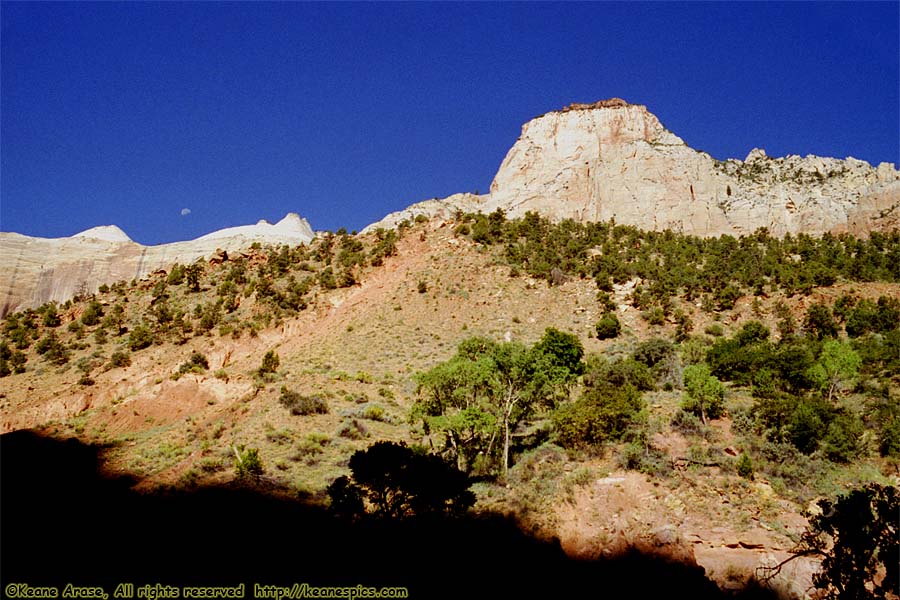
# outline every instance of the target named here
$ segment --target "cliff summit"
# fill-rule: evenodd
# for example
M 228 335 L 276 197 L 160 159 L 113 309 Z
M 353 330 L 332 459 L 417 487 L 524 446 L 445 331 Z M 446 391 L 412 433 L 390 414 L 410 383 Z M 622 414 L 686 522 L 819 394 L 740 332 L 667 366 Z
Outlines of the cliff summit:
M 876 168 L 861 160 L 794 156 L 771 158 L 761 149 L 753 149 L 743 162 L 735 159 L 720 161 L 687 145 L 643 105 L 632 104 L 617 97 L 589 104 L 576 103 L 529 120 L 497 171 L 488 195 L 457 194 L 442 201 L 434 200 L 416 204 L 369 227 L 395 226 L 400 220 L 420 214 L 439 217 L 460 210 L 490 212 L 500 208 L 513 218 L 532 210 L 555 220 L 570 219 L 583 222 L 611 220 L 649 230 L 669 229 L 698 236 L 743 235 L 765 226 L 774 235 L 803 233 L 815 234 L 849 232 L 859 235 L 895 227 L 900 223 L 900 173 L 892 163 L 882 163 Z

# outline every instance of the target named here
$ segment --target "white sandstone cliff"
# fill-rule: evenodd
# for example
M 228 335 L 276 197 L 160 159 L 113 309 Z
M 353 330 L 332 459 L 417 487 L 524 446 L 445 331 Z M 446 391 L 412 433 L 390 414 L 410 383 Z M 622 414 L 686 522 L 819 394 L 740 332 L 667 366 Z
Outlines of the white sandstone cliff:
M 292 213 L 274 225 L 261 221 L 255 225 L 224 229 L 193 240 L 153 246 L 144 246 L 134 242 L 116 226 L 96 227 L 67 238 L 40 238 L 11 233 L 0 233 L 0 316 L 25 308 L 38 306 L 49 301 L 62 302 L 80 293 L 94 293 L 100 285 L 141 278 L 157 270 L 168 270 L 176 262 L 187 264 L 223 251 L 234 252 L 246 249 L 254 242 L 295 245 L 311 242 L 314 234 L 307 221 Z
M 651 230 L 668 229 L 701 236 L 748 234 L 763 226 L 773 234 L 843 232 L 866 235 L 870 230 L 895 228 L 900 218 L 900 174 L 891 163 L 883 163 L 876 168 L 861 160 L 790 156 L 770 159 L 763 150 L 753 149 L 745 160 L 719 161 L 690 147 L 663 126 L 646 107 L 615 99 L 589 104 L 578 104 L 534 118 L 523 126 L 520 137 L 505 157 L 492 183 L 489 196 L 458 196 L 416 204 L 367 228 L 395 225 L 398 220 L 421 214 L 431 217 L 449 214 L 456 210 L 490 212 L 500 207 L 512 218 L 533 210 L 554 220 L 569 218 L 582 222 L 610 220 Z

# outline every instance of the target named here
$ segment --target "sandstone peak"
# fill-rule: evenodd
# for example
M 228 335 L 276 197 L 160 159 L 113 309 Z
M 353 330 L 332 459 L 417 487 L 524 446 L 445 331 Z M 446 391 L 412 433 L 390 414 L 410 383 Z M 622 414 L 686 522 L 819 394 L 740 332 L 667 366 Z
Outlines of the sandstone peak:
M 603 221 L 614 219 L 618 223 L 653 230 L 668 229 L 701 236 L 743 235 L 765 226 L 774 235 L 848 231 L 857 234 L 900 226 L 900 174 L 891 163 L 882 163 L 876 169 L 864 161 L 810 156 L 769 157 L 761 147 L 752 149 L 744 161 L 733 159 L 721 161 L 688 146 L 643 105 L 633 104 L 617 97 L 588 104 L 576 103 L 528 121 L 496 173 L 488 196 L 456 195 L 415 204 L 367 228 L 387 227 L 422 213 L 428 217 L 454 214 L 455 210 L 487 212 L 502 208 L 509 217 L 519 217 L 532 210 L 556 220 Z
M 256 240 L 263 240 L 275 243 L 299 244 L 308 242 L 313 239 L 314 234 L 308 222 L 295 213 L 288 213 L 284 218 L 274 225 L 265 220 L 260 220 L 254 225 L 239 226 L 222 229 L 200 237 L 196 241 L 239 237 Z
M 759 159 L 764 159 L 768 157 L 764 149 L 758 148 L 753 148 L 748 154 L 744 161 L 746 163 L 752 162 Z
M 118 227 L 114 225 L 108 225 L 104 226 L 97 226 L 73 235 L 72 237 L 79 238 L 93 239 L 112 242 L 130 242 L 132 241 L 127 234 Z
M 278 226 L 301 228 L 309 228 L 309 224 L 306 219 L 302 218 L 296 213 L 292 212 L 286 214 L 284 218 L 277 223 Z

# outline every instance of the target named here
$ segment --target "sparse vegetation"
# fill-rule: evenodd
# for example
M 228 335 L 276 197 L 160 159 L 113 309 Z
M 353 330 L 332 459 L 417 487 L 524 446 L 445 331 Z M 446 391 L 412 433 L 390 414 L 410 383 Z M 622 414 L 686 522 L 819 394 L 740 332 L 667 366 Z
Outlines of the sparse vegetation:
M 368 428 L 361 422 L 354 418 L 344 420 L 337 432 L 337 436 L 352 440 L 359 440 L 367 438 L 369 434 Z
M 201 352 L 194 351 L 191 355 L 190 359 L 181 364 L 178 371 L 178 374 L 192 373 L 202 373 L 209 369 L 208 359 Z
M 0 329 L 0 376 L 7 377 L 12 418 L 27 386 L 78 392 L 100 396 L 116 385 L 109 412 L 140 431 L 127 434 L 122 453 L 148 475 L 198 450 L 202 458 L 172 485 L 203 485 L 205 478 L 233 465 L 238 479 L 261 480 L 260 452 L 273 467 L 265 483 L 300 488 L 321 501 L 325 485 L 346 471 L 349 455 L 379 439 L 414 440 L 478 480 L 479 505 L 526 515 L 527 525 L 552 528 L 552 506 L 595 493 L 590 477 L 619 478 L 623 468 L 646 474 L 661 499 L 720 491 L 731 500 L 716 516 L 727 520 L 750 507 L 769 525 L 772 510 L 795 510 L 854 485 L 890 481 L 900 455 L 900 303 L 897 299 L 898 235 L 877 234 L 867 241 L 841 236 L 771 238 L 764 231 L 739 238 L 699 239 L 672 233 L 650 233 L 612 224 L 551 223 L 533 215 L 514 221 L 497 214 L 460 217 L 454 228 L 428 229 L 421 223 L 368 235 L 322 234 L 307 247 L 260 247 L 244 256 L 169 270 L 134 284 L 113 285 L 106 294 L 7 315 Z M 208 371 L 207 354 L 223 365 L 206 384 L 234 397 L 206 399 L 215 413 L 192 412 L 173 425 L 146 410 L 146 381 L 156 384 L 163 399 L 174 386 L 165 376 Z M 115 439 L 102 430 L 106 407 L 70 419 L 63 427 L 79 436 Z M 406 261 L 406 243 L 434 245 L 415 270 Z M 373 270 L 386 265 L 378 285 L 331 293 L 338 286 L 365 284 Z M 363 512 L 394 512 L 379 508 L 357 487 Z M 357 303 L 356 295 L 381 302 L 375 311 Z M 231 451 L 230 444 L 238 435 L 253 448 Z M 777 502 L 747 492 L 758 488 L 776 496 Z M 133 357 L 140 371 L 104 372 L 130 365 Z M 686 510 L 698 515 L 709 507 L 700 502 Z M 354 498 L 348 477 L 344 499 Z
M 614 312 L 606 312 L 603 316 L 597 323 L 595 328 L 597 337 L 602 340 L 618 337 L 621 330 L 621 326 L 619 320 Z
M 328 414 L 329 410 L 327 402 L 322 398 L 318 396 L 304 396 L 287 388 L 286 386 L 282 386 L 280 393 L 279 402 L 294 415 Z
M 269 350 L 264 356 L 258 371 L 259 375 L 274 374 L 280 365 L 280 359 L 277 353 L 273 350 Z
M 131 351 L 137 351 L 151 346 L 154 342 L 154 337 L 152 332 L 148 326 L 140 325 L 130 332 L 128 340 L 128 346 Z
M 113 353 L 110 357 L 109 365 L 114 368 L 123 367 L 127 367 L 131 365 L 131 359 L 129 355 L 124 352 L 118 351 Z

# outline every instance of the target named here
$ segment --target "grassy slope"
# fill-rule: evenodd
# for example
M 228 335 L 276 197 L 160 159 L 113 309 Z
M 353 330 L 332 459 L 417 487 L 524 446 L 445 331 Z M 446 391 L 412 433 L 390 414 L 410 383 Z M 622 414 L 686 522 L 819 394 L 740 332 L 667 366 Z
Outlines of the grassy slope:
M 451 225 L 433 223 L 414 226 L 398 243 L 398 253 L 379 267 L 368 268 L 357 286 L 325 292 L 319 290 L 308 309 L 259 331 L 258 336 L 200 335 L 181 345 L 166 343 L 133 353 L 130 368 L 94 369 L 95 386 L 78 385 L 77 359 L 98 354 L 107 358 L 122 340 L 97 346 L 88 332 L 83 341 L 90 347 L 74 352 L 68 366 L 54 367 L 29 352 L 28 372 L 0 379 L 0 422 L 4 431 L 34 427 L 52 435 L 108 443 L 106 469 L 137 474 L 142 489 L 232 480 L 232 443 L 258 447 L 272 481 L 301 493 L 320 493 L 332 478 L 347 472 L 346 463 L 352 452 L 380 439 L 415 441 L 416 434 L 405 419 L 415 399 L 414 374 L 452 356 L 459 341 L 475 334 L 534 343 L 549 326 L 578 334 L 588 353 L 625 354 L 639 341 L 656 334 L 671 338 L 674 323 L 650 328 L 632 307 L 618 311 L 626 332 L 616 340 L 601 342 L 588 336 L 601 313 L 593 280 L 574 280 L 556 288 L 526 277 L 511 278 L 509 268 L 466 239 L 454 237 Z M 480 506 L 523 513 L 540 531 L 561 536 L 566 547 L 575 554 L 594 555 L 610 544 L 632 543 L 670 523 L 679 527 L 679 538 L 700 558 L 719 548 L 735 563 L 752 569 L 747 550 L 735 541 L 756 540 L 777 555 L 790 547 L 789 535 L 802 529 L 803 500 L 789 490 L 774 490 L 766 481 L 747 482 L 726 469 L 698 467 L 684 461 L 672 477 L 660 479 L 619 471 L 613 452 L 572 461 L 564 456 L 526 456 L 513 472 L 511 487 L 479 483 Z M 647 395 L 658 444 L 674 458 L 736 449 L 741 442 L 731 432 L 728 418 L 718 422 L 710 439 L 688 438 L 666 427 L 681 398 L 678 390 Z M 800 317 L 810 303 L 826 298 L 832 300 L 851 288 L 864 298 L 900 293 L 900 286 L 888 284 L 842 284 L 791 298 L 768 297 L 754 312 L 750 298 L 743 298 L 720 321 L 727 334 L 752 317 L 774 327 L 773 305 L 783 299 Z M 293 417 L 278 401 L 280 386 L 327 398 L 330 414 Z M 357 418 L 369 435 L 359 440 L 337 435 L 344 424 L 374 403 L 384 409 L 384 421 Z M 173 380 L 170 376 L 194 349 L 209 357 L 210 371 Z M 150 305 L 151 280 L 129 292 L 128 313 L 133 326 Z M 879 476 L 877 463 L 835 470 L 831 484 Z M 215 299 L 213 284 L 229 265 L 208 271 L 205 292 L 181 296 L 185 307 Z M 253 374 L 270 348 L 282 357 L 278 373 L 262 382 Z M 715 317 L 687 304 L 698 335 Z M 63 342 L 73 340 L 65 325 L 78 317 L 83 307 L 77 305 L 64 314 L 63 326 L 57 330 Z M 245 297 L 237 314 L 242 319 L 262 309 Z M 745 394 L 729 393 L 729 407 L 749 403 Z M 721 578 L 735 576 L 710 557 Z M 99 299 L 108 305 L 116 300 L 112 292 Z

